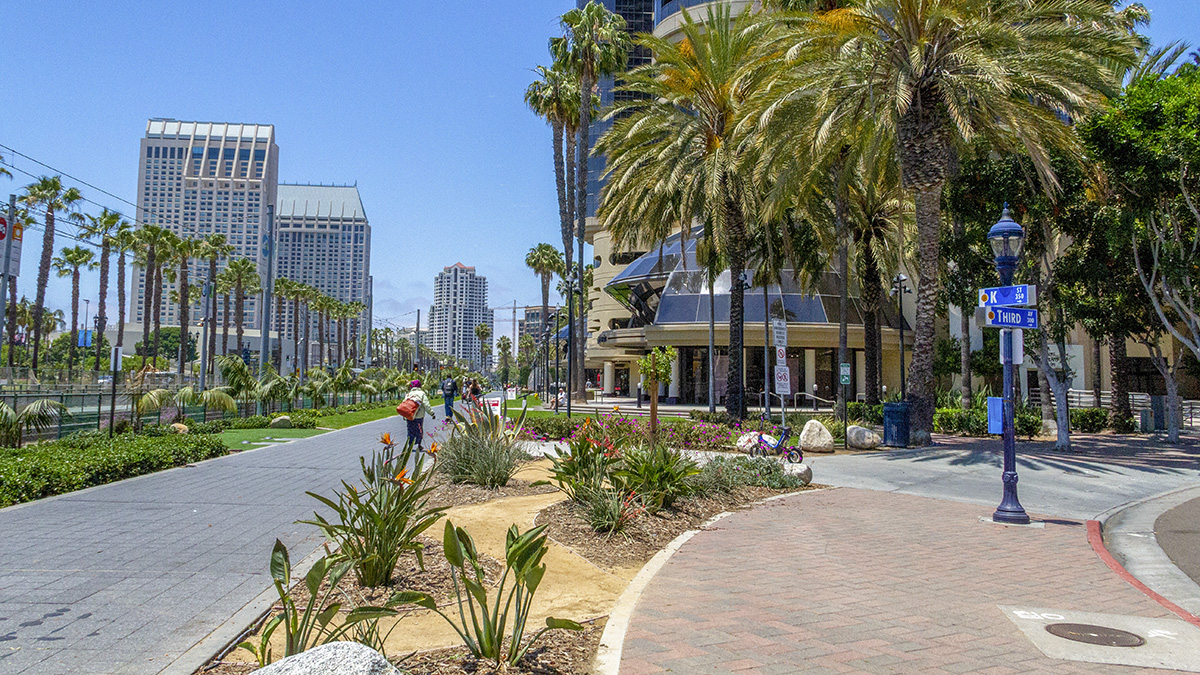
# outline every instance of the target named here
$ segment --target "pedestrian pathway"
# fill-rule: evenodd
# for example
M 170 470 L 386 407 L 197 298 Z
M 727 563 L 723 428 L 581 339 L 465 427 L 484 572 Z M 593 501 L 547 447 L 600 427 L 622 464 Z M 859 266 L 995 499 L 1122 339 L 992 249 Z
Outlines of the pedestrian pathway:
M 0 510 L 0 673 L 52 675 L 63 673 L 158 673 L 271 585 L 267 562 L 276 537 L 288 546 L 294 563 L 316 550 L 324 538 L 311 526 L 294 524 L 297 519 L 310 518 L 317 503 L 305 491 L 329 494 L 341 479 L 353 480 L 359 473 L 358 457 L 376 449 L 382 432 L 404 439 L 404 421 L 396 417 L 233 455 L 189 466 Z M 439 409 L 437 423 L 427 422 L 427 433 L 442 423 Z
M 888 492 L 838 488 L 776 500 L 730 516 L 692 538 L 659 571 L 637 603 L 623 644 L 621 675 L 660 673 L 782 673 L 893 672 L 954 673 L 969 672 L 1138 673 L 1130 667 L 1052 659 L 1033 644 L 1040 630 L 1026 637 L 1012 612 L 1086 612 L 1137 617 L 1132 622 L 1163 618 L 1190 627 L 1112 572 L 1089 547 L 1083 522 L 1049 518 L 1041 528 L 999 526 L 979 521 L 993 508 Z

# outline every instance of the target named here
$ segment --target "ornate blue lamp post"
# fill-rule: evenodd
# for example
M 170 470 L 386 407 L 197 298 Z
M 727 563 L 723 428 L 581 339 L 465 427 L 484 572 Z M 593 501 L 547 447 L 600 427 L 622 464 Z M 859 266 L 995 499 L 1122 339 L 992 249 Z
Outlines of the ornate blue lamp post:
M 1003 495 L 1002 502 L 993 514 L 993 521 L 1016 524 L 1028 524 L 1030 519 L 1018 500 L 1017 489 L 1018 476 L 1015 463 L 1014 383 L 1013 336 L 1011 328 L 1001 332 L 1001 346 L 1003 362 Z M 1000 220 L 988 231 L 988 239 L 995 257 L 994 263 L 1002 286 L 1012 285 L 1014 273 L 1022 250 L 1025 236 L 1022 227 L 1013 220 L 1006 204 Z

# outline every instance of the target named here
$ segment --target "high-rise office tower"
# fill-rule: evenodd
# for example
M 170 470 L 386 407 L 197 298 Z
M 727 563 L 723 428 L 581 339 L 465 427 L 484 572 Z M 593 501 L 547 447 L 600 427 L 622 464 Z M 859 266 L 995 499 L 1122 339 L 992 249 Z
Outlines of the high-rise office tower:
M 434 303 L 431 308 L 429 322 L 429 346 L 435 351 L 466 359 L 480 369 L 488 368 L 494 338 L 494 322 L 492 313 L 488 308 L 488 287 L 486 278 L 476 275 L 475 268 L 458 263 L 443 269 L 434 280 Z M 487 324 L 492 334 L 483 346 L 476 336 L 475 329 L 480 323 Z M 487 356 L 481 355 L 481 347 L 486 347 Z
M 367 302 L 369 293 L 371 230 L 357 187 L 291 184 L 280 184 L 278 188 L 278 205 L 276 210 L 277 246 L 276 277 L 306 284 L 341 302 Z M 285 301 L 281 323 L 272 325 L 284 329 L 284 370 L 290 372 L 293 363 L 292 342 L 295 320 L 292 303 Z M 351 322 L 351 340 L 355 340 L 364 328 L 359 321 Z M 310 327 L 310 341 L 315 333 L 315 324 Z M 315 362 L 310 353 L 310 364 Z
M 154 117 L 148 121 L 145 137 L 141 140 L 139 153 L 138 224 L 163 227 L 182 238 L 200 239 L 211 233 L 222 233 L 235 248 L 234 257 L 247 257 L 264 266 L 262 239 L 267 222 L 267 206 L 275 203 L 278 178 L 278 151 L 272 125 L 189 122 Z M 200 323 L 202 300 L 200 289 L 207 276 L 208 265 L 198 258 L 191 266 L 190 324 Z M 145 271 L 135 267 L 134 298 L 130 308 L 132 321 L 153 320 L 153 308 L 147 308 Z M 161 326 L 178 326 L 178 305 L 169 299 L 176 285 L 164 279 L 160 313 Z M 247 297 L 243 325 L 250 329 L 258 326 L 258 297 Z

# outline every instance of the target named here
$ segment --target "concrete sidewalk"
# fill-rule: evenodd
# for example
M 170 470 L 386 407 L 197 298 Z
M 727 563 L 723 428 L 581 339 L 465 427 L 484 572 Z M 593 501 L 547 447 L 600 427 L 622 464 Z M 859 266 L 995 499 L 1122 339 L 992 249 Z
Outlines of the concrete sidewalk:
M 1181 658 L 1200 668 L 1200 629 L 1183 621 L 1118 577 L 1091 549 L 1082 521 L 1046 519 L 1043 527 L 1007 527 L 981 522 L 995 507 L 887 492 L 839 488 L 772 501 L 730 516 L 692 538 L 662 568 L 639 599 L 625 636 L 620 673 L 774 673 L 899 672 L 952 673 L 973 672 L 1120 673 L 1139 672 L 1130 666 L 1106 665 L 1116 658 L 1146 657 L 1150 648 L 1188 647 Z M 1076 617 L 1138 628 L 1152 643 L 1136 649 L 1084 645 L 1048 635 L 1041 625 L 1057 617 Z M 1166 627 L 1178 637 L 1156 637 L 1149 626 Z M 1093 658 L 1099 650 L 1102 662 L 1080 662 L 1075 658 Z
M 0 673 L 158 673 L 271 585 L 268 569 L 270 551 L 276 537 L 288 546 L 293 564 L 315 551 L 324 539 L 315 528 L 294 521 L 311 517 L 318 502 L 305 494 L 306 490 L 329 495 L 342 479 L 353 480 L 359 475 L 359 457 L 379 448 L 378 437 L 385 431 L 402 440 L 405 436 L 404 420 L 392 418 L 0 510 Z M 427 423 L 427 433 L 443 420 Z

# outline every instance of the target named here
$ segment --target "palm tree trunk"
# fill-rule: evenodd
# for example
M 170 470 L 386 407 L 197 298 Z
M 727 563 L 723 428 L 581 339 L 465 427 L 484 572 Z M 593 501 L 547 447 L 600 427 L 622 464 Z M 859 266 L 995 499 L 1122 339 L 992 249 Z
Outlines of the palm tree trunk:
M 209 274 L 208 278 L 210 303 L 211 307 L 207 308 L 209 312 L 208 323 L 209 327 L 208 334 L 208 364 L 201 364 L 207 368 L 210 375 L 214 372 L 214 366 L 216 351 L 217 299 L 217 256 L 212 256 L 209 261 Z
M 1101 338 L 1097 336 L 1092 336 L 1093 352 L 1093 384 L 1092 384 L 1094 403 L 1092 407 L 1099 408 L 1103 408 L 1102 399 L 1102 347 Z
M 33 338 L 31 368 L 35 373 L 38 367 L 40 343 L 42 335 L 42 327 L 45 305 L 45 293 L 48 282 L 54 247 L 55 221 L 54 208 L 46 203 L 45 229 L 44 233 L 42 254 L 39 264 L 35 305 L 33 309 Z
M 1132 420 L 1132 413 L 1129 394 L 1128 369 L 1128 362 L 1125 335 L 1109 337 L 1109 348 L 1112 380 L 1110 410 L 1110 417 L 1114 420 Z
M 292 327 L 293 347 L 293 370 L 298 370 L 301 364 L 299 347 L 300 329 L 300 299 L 298 294 L 292 297 L 293 307 L 293 323 Z
M 97 315 L 96 320 L 101 336 L 105 330 L 107 321 L 106 306 L 106 300 L 108 285 L 109 263 L 110 246 L 107 238 L 102 238 L 100 261 L 100 278 Z M 96 338 L 96 350 L 94 370 L 99 371 L 102 354 L 102 348 L 99 334 Z
M 276 356 L 275 363 L 277 373 L 282 373 L 282 348 L 284 336 L 283 324 L 284 304 L 284 298 L 283 294 L 278 294 L 276 298 L 276 314 L 275 318 L 277 325 L 276 333 L 277 331 L 279 349 Z
M 319 359 L 319 366 L 324 367 L 327 359 L 326 348 L 326 328 L 325 315 L 323 311 L 318 310 L 317 316 L 318 320 Z
M 309 353 L 309 342 L 311 318 L 310 313 L 310 307 L 307 301 L 304 302 L 304 327 L 303 343 L 304 347 L 301 362 L 301 374 L 305 373 L 308 367 Z
M 740 209 L 732 199 L 728 199 L 725 206 L 726 212 L 726 225 L 728 229 L 728 254 L 731 283 L 730 298 L 729 333 L 729 363 L 727 376 L 726 411 L 737 419 L 743 419 L 746 414 L 743 380 L 744 350 L 744 287 L 740 281 L 745 268 L 745 230 Z
M 243 352 L 243 341 L 244 329 L 243 325 L 244 307 L 244 288 L 240 283 L 235 286 L 235 315 L 234 319 L 236 325 L 237 353 L 240 357 Z
M 160 352 L 161 336 L 161 320 L 162 300 L 163 266 L 158 264 L 155 274 L 154 320 L 154 358 L 156 360 Z
M 916 219 L 918 227 L 918 273 L 920 278 L 917 290 L 916 322 L 912 357 L 907 380 L 907 397 L 911 406 L 911 441 L 916 446 L 931 444 L 932 422 L 935 402 L 934 395 L 933 356 L 934 352 L 936 305 L 938 289 L 940 205 L 942 187 L 940 181 L 936 186 L 915 190 Z
M 578 326 L 576 333 L 576 357 L 574 361 L 575 372 L 572 376 L 575 383 L 573 388 L 577 401 L 581 403 L 586 402 L 585 381 L 585 357 L 586 345 L 587 303 L 590 296 L 589 289 L 584 288 L 584 246 L 587 212 L 587 186 L 589 171 L 587 162 L 590 154 L 590 114 L 592 90 L 595 84 L 594 79 L 586 68 L 581 81 L 581 101 L 578 155 L 576 175 L 578 190 L 576 209 L 577 279 L 580 292 Z
M 78 340 L 78 315 L 79 293 L 79 272 L 77 267 L 72 276 L 72 298 L 71 321 L 70 341 L 68 349 L 68 374 L 73 369 L 76 353 L 76 347 Z
M 960 355 L 960 372 L 961 384 L 960 388 L 961 406 L 963 410 L 968 410 L 972 407 L 973 389 L 971 366 L 971 340 L 970 336 L 971 314 L 967 308 L 963 306 L 960 310 L 960 330 L 961 334 Z
M 156 261 L 156 253 L 154 247 L 150 246 L 147 252 L 146 266 L 143 268 L 144 280 L 142 329 L 142 343 L 143 349 L 142 368 L 145 368 L 150 351 L 151 306 L 154 293 L 154 272 Z
M 179 323 L 180 329 L 179 362 L 177 371 L 181 376 L 184 372 L 184 364 L 187 359 L 189 343 L 190 313 L 189 294 L 190 290 L 189 281 L 189 261 L 185 258 L 181 263 L 179 281 L 179 298 L 180 312 Z
M 230 297 L 229 293 L 225 293 L 223 303 L 222 339 L 222 343 L 221 347 L 223 356 L 228 354 L 228 339 L 230 319 Z
M 849 363 L 848 342 L 848 306 L 850 302 L 849 291 L 849 236 L 847 218 L 847 204 L 846 187 L 841 180 L 841 161 L 839 160 L 835 175 L 838 193 L 835 202 L 835 222 L 838 240 L 839 293 L 840 297 L 839 310 L 839 364 Z M 847 386 L 840 384 L 840 379 L 836 389 L 836 397 L 837 409 L 834 416 L 841 418 L 847 398 Z
M 123 346 L 124 336 L 124 326 L 126 306 L 125 283 L 126 252 L 123 248 L 119 253 L 118 258 L 117 281 L 118 310 L 117 325 L 117 339 L 116 346 Z

